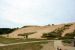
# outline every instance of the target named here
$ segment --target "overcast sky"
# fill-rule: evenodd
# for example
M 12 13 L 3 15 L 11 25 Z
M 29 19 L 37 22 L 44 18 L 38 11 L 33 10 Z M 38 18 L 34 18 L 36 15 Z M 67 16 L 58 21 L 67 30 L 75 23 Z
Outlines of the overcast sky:
M 0 0 L 0 27 L 20 27 L 26 25 L 45 25 L 54 23 L 55 24 L 66 23 L 71 22 L 75 22 L 75 0 Z

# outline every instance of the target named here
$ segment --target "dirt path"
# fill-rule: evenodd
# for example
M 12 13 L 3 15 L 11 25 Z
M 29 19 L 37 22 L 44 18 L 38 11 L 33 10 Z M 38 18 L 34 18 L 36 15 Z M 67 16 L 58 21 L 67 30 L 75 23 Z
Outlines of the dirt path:
M 44 44 L 42 49 L 40 50 L 55 50 L 54 47 L 54 42 L 52 41 L 50 42 L 49 42 L 46 44 Z
M 65 46 L 66 50 L 75 50 L 75 47 L 71 47 L 67 46 L 66 47 Z
M 1 44 L 0 42 L 0 46 L 7 46 L 19 44 L 23 44 L 27 43 L 25 44 L 29 43 L 33 43 L 42 42 L 46 42 L 47 41 L 49 43 L 41 45 L 44 47 L 40 50 L 57 50 L 57 46 L 58 47 L 62 48 L 62 50 L 75 50 L 75 47 L 65 46 L 63 44 L 61 40 L 54 40 L 52 43 L 51 40 L 43 40 L 41 41 L 35 41 L 23 42 L 16 43 L 6 44 Z
M 42 42 L 46 42 L 47 41 L 47 42 L 52 40 L 41 40 L 43 41 L 35 41 L 23 42 L 14 43 L 8 44 L 1 44 L 0 42 L 0 46 L 4 46 L 13 45 L 19 44 L 30 43 Z
M 57 48 L 61 48 L 65 46 L 63 45 L 61 40 L 54 40 L 54 48 L 57 50 Z
M 54 46 L 55 50 L 57 50 L 58 47 L 62 49 L 63 50 L 75 50 L 75 47 L 68 46 L 64 46 L 61 40 L 55 40 L 54 42 Z

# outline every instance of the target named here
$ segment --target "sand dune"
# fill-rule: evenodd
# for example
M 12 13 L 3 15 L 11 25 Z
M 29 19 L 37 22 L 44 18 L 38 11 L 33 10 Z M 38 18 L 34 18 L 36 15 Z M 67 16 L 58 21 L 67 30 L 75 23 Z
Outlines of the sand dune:
M 23 28 L 21 28 L 17 30 L 16 30 L 9 34 L 9 37 L 12 38 L 23 38 L 20 36 L 18 36 L 18 34 L 22 34 L 32 32 L 37 32 L 28 36 L 30 37 L 28 38 L 41 38 L 42 34 L 48 32 L 54 31 L 56 29 L 64 27 L 64 24 L 60 24 L 60 25 L 47 26 L 31 26 Z M 67 29 L 63 31 L 65 32 L 62 33 L 62 37 L 63 36 L 67 33 L 73 32 L 75 29 L 75 23 L 71 23 L 73 24 Z

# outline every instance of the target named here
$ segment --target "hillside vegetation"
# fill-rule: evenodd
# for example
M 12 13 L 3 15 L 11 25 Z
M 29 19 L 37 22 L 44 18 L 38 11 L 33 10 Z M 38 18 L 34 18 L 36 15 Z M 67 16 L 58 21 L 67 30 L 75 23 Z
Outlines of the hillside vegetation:
M 4 34 L 8 34 L 12 32 L 18 28 L 11 28 L 13 29 L 9 28 L 0 28 L 0 35 Z
M 67 33 L 68 34 L 73 34 L 72 32 L 74 32 L 75 28 L 75 23 L 67 23 L 69 24 L 64 24 L 54 25 L 53 23 L 53 25 L 39 26 L 25 26 L 14 31 L 10 33 L 9 34 L 9 38 L 25 38 L 23 37 L 27 36 L 27 38 L 34 38 L 38 39 L 42 38 L 40 39 L 45 38 L 58 38 L 65 37 Z M 18 36 L 20 35 L 25 35 L 23 36 Z M 28 33 L 28 34 L 27 35 L 27 33 Z M 70 35 L 68 35 L 68 36 L 69 36 Z M 73 37 L 74 37 L 74 36 L 73 35 Z

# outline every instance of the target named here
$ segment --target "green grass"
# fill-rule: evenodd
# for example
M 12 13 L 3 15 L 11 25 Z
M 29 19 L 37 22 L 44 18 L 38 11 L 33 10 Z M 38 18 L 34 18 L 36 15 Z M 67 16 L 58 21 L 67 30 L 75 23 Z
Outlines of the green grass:
M 40 44 L 45 44 L 49 42 L 35 42 L 37 43 L 33 43 L 21 44 L 14 45 L 6 46 L 2 46 L 1 45 L 0 50 L 41 50 L 42 47 L 44 47 Z
M 32 44 L 34 43 L 30 44 L 22 44 L 16 45 L 6 46 L 0 47 L 0 50 L 39 50 L 43 47 L 39 44 L 34 44 L 36 43 Z
M 74 39 L 64 39 L 62 40 L 63 44 L 63 45 L 68 46 L 73 46 Z
M 46 40 L 44 39 L 24 39 L 14 38 L 10 38 L 0 37 L 0 43 L 8 44 L 9 43 L 14 43 L 21 42 L 25 42 L 29 41 L 27 42 L 32 41 L 42 41 L 43 42 L 37 42 L 31 43 L 19 44 L 6 46 L 0 46 L 0 50 L 40 50 L 43 46 L 40 44 L 45 44 L 49 42 L 47 41 L 43 41 L 41 40 Z
M 0 37 L 0 43 L 6 44 L 11 43 L 23 42 L 34 41 L 38 41 L 47 40 L 45 39 L 26 39 L 14 38 L 10 38 Z

